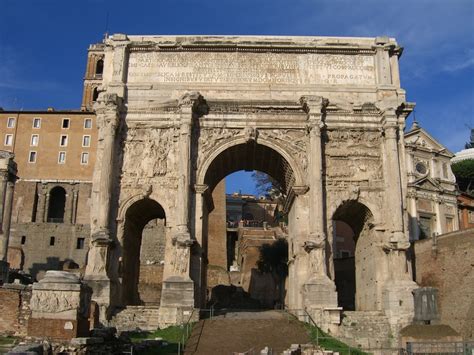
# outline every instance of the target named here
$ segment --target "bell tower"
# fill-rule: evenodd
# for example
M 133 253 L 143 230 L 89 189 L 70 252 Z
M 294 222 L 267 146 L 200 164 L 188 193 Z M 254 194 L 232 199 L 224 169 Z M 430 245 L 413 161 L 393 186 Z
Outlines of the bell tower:
M 98 88 L 102 83 L 104 64 L 104 56 L 105 44 L 103 43 L 89 45 L 86 69 L 84 80 L 83 97 L 82 99 L 81 110 L 86 111 L 92 111 L 94 102 L 97 100 L 98 94 Z

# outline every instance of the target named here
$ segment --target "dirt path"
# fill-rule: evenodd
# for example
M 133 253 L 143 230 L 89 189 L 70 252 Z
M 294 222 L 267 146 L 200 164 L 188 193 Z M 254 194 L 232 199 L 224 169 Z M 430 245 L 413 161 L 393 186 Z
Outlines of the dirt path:
M 225 316 L 216 318 L 212 320 L 201 320 L 194 328 L 186 347 L 186 354 L 219 355 L 231 355 L 235 352 L 244 352 L 254 348 L 256 355 L 268 345 L 275 353 L 280 353 L 288 348 L 295 343 L 308 343 L 310 340 L 304 327 L 301 323 L 276 312 L 260 312 L 252 315 L 251 313 L 232 313 Z

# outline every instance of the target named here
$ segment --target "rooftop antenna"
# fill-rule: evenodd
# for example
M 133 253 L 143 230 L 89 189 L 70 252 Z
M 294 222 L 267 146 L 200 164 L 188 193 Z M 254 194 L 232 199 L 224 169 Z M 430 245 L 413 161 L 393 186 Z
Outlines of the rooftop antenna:
M 105 27 L 104 40 L 107 39 L 108 35 L 108 27 L 109 17 L 109 13 L 107 10 L 106 15 Z

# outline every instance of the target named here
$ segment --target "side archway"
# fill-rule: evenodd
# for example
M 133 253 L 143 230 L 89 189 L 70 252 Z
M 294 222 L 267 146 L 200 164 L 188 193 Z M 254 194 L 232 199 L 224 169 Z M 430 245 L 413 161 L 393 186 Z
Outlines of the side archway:
M 166 216 L 164 209 L 159 203 L 152 199 L 143 198 L 132 203 L 127 209 L 125 213 L 124 223 L 122 257 L 122 264 L 120 272 L 122 276 L 122 304 L 127 305 L 152 304 L 159 304 L 161 296 L 161 288 L 162 282 L 164 251 Z
M 373 230 L 374 222 L 374 217 L 370 209 L 364 204 L 356 200 L 346 200 L 340 204 L 332 216 L 334 235 L 334 259 L 335 281 L 338 294 L 338 304 L 346 310 L 373 310 L 377 308 L 377 291 L 376 287 L 377 281 L 377 259 L 374 255 L 376 242 Z

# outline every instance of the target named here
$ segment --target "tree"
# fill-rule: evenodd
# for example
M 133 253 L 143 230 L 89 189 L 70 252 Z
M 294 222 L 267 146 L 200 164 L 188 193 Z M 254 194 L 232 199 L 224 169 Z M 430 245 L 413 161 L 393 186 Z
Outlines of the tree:
M 255 182 L 257 192 L 261 195 L 269 196 L 272 198 L 277 198 L 283 194 L 282 188 L 280 183 L 269 175 L 265 173 L 258 171 L 254 171 L 252 174 L 252 178 Z
M 451 167 L 454 175 L 455 175 L 458 186 L 461 191 L 466 192 L 470 194 L 474 194 L 474 159 L 467 159 L 454 163 Z

